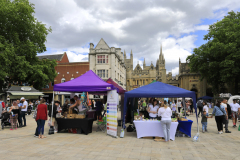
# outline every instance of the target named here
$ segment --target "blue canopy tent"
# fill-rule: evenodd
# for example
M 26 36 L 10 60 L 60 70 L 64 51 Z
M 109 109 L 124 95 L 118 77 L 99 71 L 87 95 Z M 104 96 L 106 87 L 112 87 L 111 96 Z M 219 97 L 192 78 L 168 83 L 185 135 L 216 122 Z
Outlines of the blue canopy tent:
M 210 100 L 213 98 L 209 96 L 202 96 L 204 97 L 200 97 L 197 99 Z
M 196 99 L 196 95 L 194 91 L 190 91 L 174 86 L 160 82 L 155 82 L 135 89 L 127 92 L 125 92 L 124 101 L 124 116 L 122 117 L 125 117 L 127 111 L 127 103 L 129 98 L 138 98 L 143 97 L 147 98 L 152 97 L 183 97 L 184 100 L 184 97 L 191 97 L 193 101 L 194 108 L 196 112 L 196 118 L 197 116 Z M 125 126 L 125 118 L 123 120 L 124 128 Z M 198 119 L 197 117 L 197 121 L 198 123 Z

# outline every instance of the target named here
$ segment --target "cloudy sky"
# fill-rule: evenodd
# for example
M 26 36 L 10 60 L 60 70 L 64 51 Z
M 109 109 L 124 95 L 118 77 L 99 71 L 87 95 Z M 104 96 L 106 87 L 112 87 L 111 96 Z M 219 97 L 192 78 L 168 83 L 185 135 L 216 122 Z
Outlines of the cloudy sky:
M 30 0 L 30 2 L 35 4 L 35 15 L 37 19 L 48 26 L 51 26 L 53 31 L 48 35 L 46 44 L 47 48 L 47 52 L 41 54 L 55 54 L 67 52 L 70 62 L 87 61 L 88 59 L 89 43 L 94 43 L 95 47 L 102 37 L 110 47 L 114 47 L 121 48 L 127 52 L 128 58 L 132 48 L 135 66 L 139 62 L 141 65 L 144 57 L 147 65 L 156 64 L 156 60 L 159 55 L 161 42 L 163 47 L 163 51 L 166 61 L 166 68 L 168 72 L 172 71 L 174 75 L 178 74 L 178 67 L 179 57 L 184 63 L 187 56 L 191 54 L 193 49 L 204 43 L 203 36 L 207 33 L 208 25 L 212 24 L 226 16 L 228 11 L 239 11 L 240 7 L 239 0 L 47 0 Z

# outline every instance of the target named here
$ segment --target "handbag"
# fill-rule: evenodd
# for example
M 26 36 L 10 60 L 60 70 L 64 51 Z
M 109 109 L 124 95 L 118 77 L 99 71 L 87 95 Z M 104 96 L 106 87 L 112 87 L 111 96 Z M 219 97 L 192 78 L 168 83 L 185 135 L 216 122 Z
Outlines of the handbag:
M 50 128 L 51 124 L 51 117 L 48 121 L 48 125 Z
M 51 125 L 48 133 L 49 135 L 54 134 L 54 127 L 52 126 Z
M 37 113 L 37 111 L 38 105 L 35 110 L 33 115 L 33 119 L 36 119 Z
M 219 109 L 222 111 L 223 115 L 222 117 L 223 119 L 223 124 L 227 124 L 225 123 L 227 122 L 225 113 L 221 110 L 221 108 Z

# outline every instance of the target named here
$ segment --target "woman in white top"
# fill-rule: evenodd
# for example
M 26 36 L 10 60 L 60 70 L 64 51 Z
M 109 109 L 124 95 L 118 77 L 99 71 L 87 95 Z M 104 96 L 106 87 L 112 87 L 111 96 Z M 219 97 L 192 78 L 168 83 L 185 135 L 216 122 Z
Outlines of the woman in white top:
M 209 109 L 205 100 L 203 103 L 204 108 L 203 106 L 203 111 L 206 111 L 206 116 L 208 116 L 208 111 Z
M 172 111 L 169 106 L 168 108 L 165 104 L 164 107 L 161 107 L 158 112 L 158 116 L 161 116 L 161 124 L 164 134 L 165 142 L 169 142 L 170 140 L 170 133 L 171 121 Z
M 159 107 L 157 104 L 157 100 L 155 100 L 157 99 L 153 100 L 153 104 L 150 104 L 148 108 L 149 118 L 150 119 L 157 119 L 157 115 Z

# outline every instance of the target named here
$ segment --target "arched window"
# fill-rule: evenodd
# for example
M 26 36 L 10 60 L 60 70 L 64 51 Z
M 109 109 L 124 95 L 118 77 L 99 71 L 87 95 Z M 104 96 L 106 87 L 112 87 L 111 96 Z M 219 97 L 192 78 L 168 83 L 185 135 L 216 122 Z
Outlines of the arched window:
M 61 81 L 61 83 L 65 82 L 65 78 L 62 78 Z

